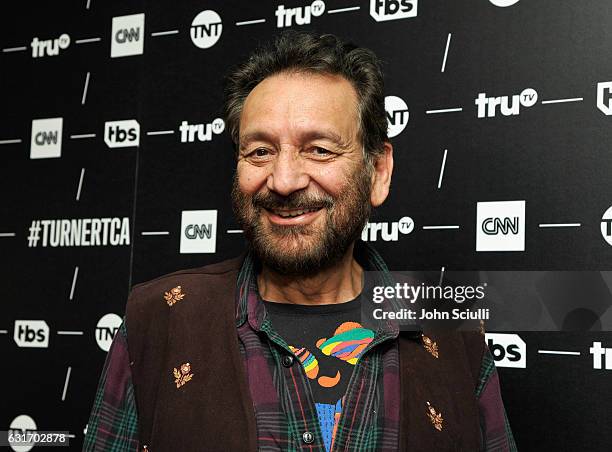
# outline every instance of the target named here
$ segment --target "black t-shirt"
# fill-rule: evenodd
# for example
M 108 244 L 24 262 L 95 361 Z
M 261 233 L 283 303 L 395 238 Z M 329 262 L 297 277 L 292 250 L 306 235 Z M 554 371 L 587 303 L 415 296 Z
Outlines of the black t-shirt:
M 331 448 L 336 425 L 342 410 L 342 401 L 355 365 L 364 350 L 374 337 L 374 331 L 361 327 L 361 295 L 352 300 L 344 303 L 325 305 L 297 305 L 264 301 L 273 329 L 285 340 L 302 364 L 309 380 L 327 450 Z

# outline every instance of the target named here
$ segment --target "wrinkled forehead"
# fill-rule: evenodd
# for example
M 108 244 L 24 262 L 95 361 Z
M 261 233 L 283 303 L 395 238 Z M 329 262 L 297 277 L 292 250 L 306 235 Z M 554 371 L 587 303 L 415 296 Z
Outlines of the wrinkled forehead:
M 244 137 L 264 133 L 283 141 L 300 142 L 305 138 L 323 134 L 337 135 L 345 141 L 352 143 L 356 141 L 359 128 L 358 100 L 356 91 L 349 81 L 338 75 L 303 73 L 292 72 L 279 74 L 266 78 L 253 89 L 245 101 L 240 120 L 240 141 L 242 146 Z

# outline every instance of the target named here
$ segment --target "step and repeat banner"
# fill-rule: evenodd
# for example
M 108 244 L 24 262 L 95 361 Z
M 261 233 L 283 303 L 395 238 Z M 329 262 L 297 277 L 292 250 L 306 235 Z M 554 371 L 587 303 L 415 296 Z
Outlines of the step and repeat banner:
M 612 5 L 608 0 L 574 1 L 542 0 L 437 0 L 135 1 L 76 0 L 59 2 L 9 2 L 0 16 L 1 164 L 0 243 L 3 313 L 0 317 L 0 348 L 3 358 L 0 430 L 68 431 L 72 450 L 80 449 L 101 368 L 124 312 L 129 287 L 171 271 L 216 262 L 239 254 L 245 241 L 231 211 L 230 188 L 235 164 L 232 145 L 221 114 L 223 75 L 259 44 L 290 28 L 332 33 L 374 50 L 384 61 L 387 117 L 396 158 L 390 199 L 374 213 L 361 238 L 376 247 L 394 270 L 419 269 L 449 275 L 460 271 L 583 271 L 598 292 L 597 301 L 566 287 L 562 272 L 548 280 L 545 295 L 517 286 L 512 296 L 530 303 L 563 330 L 571 310 L 582 309 L 579 319 L 612 317 L 610 283 L 600 272 L 612 269 Z M 612 336 L 599 321 L 581 322 L 581 332 L 491 331 L 485 336 L 500 371 L 503 397 L 520 451 L 610 450 L 612 427 L 607 419 L 612 401 Z

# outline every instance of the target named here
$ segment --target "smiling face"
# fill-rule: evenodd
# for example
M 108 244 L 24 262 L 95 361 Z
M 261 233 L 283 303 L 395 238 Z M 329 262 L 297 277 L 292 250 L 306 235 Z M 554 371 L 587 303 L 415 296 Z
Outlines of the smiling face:
M 358 100 L 354 87 L 341 76 L 298 73 L 281 73 L 265 79 L 250 92 L 244 104 L 240 121 L 239 155 L 232 193 L 234 211 L 254 251 L 263 262 L 274 270 L 284 274 L 307 275 L 335 264 L 346 252 L 351 243 L 358 237 L 370 214 L 373 179 L 365 164 L 359 132 Z

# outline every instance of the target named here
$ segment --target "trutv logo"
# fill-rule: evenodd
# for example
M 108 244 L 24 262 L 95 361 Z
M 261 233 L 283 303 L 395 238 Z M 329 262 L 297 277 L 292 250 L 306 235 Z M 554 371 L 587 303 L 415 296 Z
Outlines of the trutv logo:
M 196 139 L 201 142 L 207 141 L 211 141 L 213 137 L 213 134 L 218 134 L 222 133 L 225 127 L 224 121 L 220 118 L 216 118 L 211 123 L 203 124 L 190 124 L 186 121 L 183 120 L 179 128 L 181 139 L 180 137 L 182 143 L 190 142 L 194 142 Z
M 479 93 L 475 101 L 477 108 L 477 117 L 482 118 L 487 117 L 491 118 L 496 116 L 498 111 L 504 116 L 520 115 L 521 107 L 529 108 L 536 104 L 538 97 L 537 93 L 533 88 L 528 88 L 523 90 L 520 94 L 516 94 L 511 96 L 488 97 L 486 93 Z
M 111 46 L 111 58 L 121 57 L 142 54 L 144 50 L 145 17 L 144 13 L 114 17 L 112 19 Z
M 278 5 L 275 14 L 277 18 L 277 28 L 289 27 L 293 25 L 295 19 L 295 25 L 303 25 L 311 23 L 311 17 L 319 17 L 325 12 L 325 3 L 321 0 L 314 0 L 310 5 L 301 7 L 287 8 L 283 5 Z
M 418 0 L 370 0 L 370 14 L 377 22 L 416 17 L 417 13 Z
M 526 344 L 517 334 L 491 333 L 485 333 L 485 340 L 494 359 L 496 367 L 526 368 L 526 359 L 527 355 Z
M 605 370 L 612 370 L 612 348 L 603 348 L 601 342 L 593 342 L 593 346 L 589 350 L 593 358 L 593 369 L 597 369 L 600 370 L 605 368 Z
M 64 50 L 68 48 L 70 44 L 71 40 L 69 35 L 64 33 L 55 39 L 44 40 L 40 40 L 36 37 L 34 37 L 31 43 L 32 51 L 32 58 L 37 58 L 47 56 L 54 56 L 59 54 L 60 50 Z
M 408 235 L 414 230 L 414 222 L 411 218 L 406 216 L 400 219 L 399 221 L 390 223 L 388 222 L 380 222 L 372 223 L 368 222 L 362 231 L 361 240 L 365 242 L 372 242 L 376 241 L 380 238 L 381 240 L 386 242 L 399 240 L 399 234 Z

